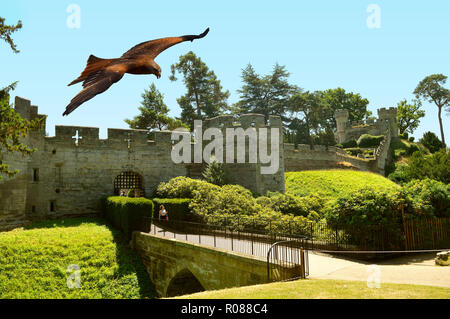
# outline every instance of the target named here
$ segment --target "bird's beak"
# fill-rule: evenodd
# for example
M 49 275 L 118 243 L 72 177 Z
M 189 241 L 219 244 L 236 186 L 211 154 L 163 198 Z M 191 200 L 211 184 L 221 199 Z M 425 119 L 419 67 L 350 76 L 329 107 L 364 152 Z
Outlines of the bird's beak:
M 158 72 L 156 76 L 157 76 L 157 79 L 161 78 L 161 72 Z

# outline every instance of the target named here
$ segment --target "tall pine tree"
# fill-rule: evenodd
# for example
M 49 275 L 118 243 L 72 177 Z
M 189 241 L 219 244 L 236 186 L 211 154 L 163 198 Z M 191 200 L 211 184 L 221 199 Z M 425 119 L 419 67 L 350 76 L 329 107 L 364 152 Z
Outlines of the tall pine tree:
M 192 128 L 194 119 L 203 119 L 213 117 L 221 114 L 228 109 L 227 100 L 229 96 L 229 91 L 223 91 L 220 81 L 212 70 L 198 57 L 192 52 L 190 52 L 180 57 L 178 63 L 171 65 L 172 74 L 169 78 L 173 81 L 177 81 L 176 73 L 181 74 L 187 90 L 186 94 L 176 100 L 182 109 L 181 116 L 181 120 Z
M 248 64 L 242 71 L 242 88 L 237 91 L 240 95 L 240 99 L 233 107 L 233 112 L 238 114 L 243 113 L 255 113 L 264 114 L 266 119 L 271 115 L 277 115 L 286 120 L 285 116 L 287 103 L 297 88 L 288 82 L 289 73 L 284 66 L 277 64 L 274 65 L 272 73 L 264 76 L 258 75 L 252 65 Z

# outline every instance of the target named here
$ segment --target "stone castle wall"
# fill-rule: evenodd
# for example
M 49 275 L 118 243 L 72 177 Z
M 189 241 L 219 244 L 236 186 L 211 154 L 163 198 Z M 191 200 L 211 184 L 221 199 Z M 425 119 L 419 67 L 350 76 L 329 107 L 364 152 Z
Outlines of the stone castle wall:
M 23 157 L 13 153 L 0 153 L 1 157 L 15 169 L 19 169 L 20 173 L 11 179 L 4 177 L 0 182 L 0 229 L 12 228 L 31 220 L 82 215 L 93 215 L 99 213 L 100 197 L 115 193 L 114 182 L 117 176 L 125 172 L 134 172 L 142 178 L 144 195 L 150 197 L 159 183 L 177 176 L 201 177 L 206 162 L 177 164 L 172 161 L 171 154 L 174 143 L 171 139 L 171 131 L 157 131 L 153 140 L 148 140 L 147 130 L 108 129 L 107 139 L 99 139 L 99 129 L 94 127 L 66 126 L 57 125 L 55 129 L 55 136 L 45 136 L 45 130 L 30 132 L 23 142 L 38 149 L 30 156 Z M 209 127 L 219 128 L 224 136 L 224 155 L 225 157 L 226 128 L 238 128 L 259 134 L 259 128 L 276 129 L 279 134 L 279 169 L 273 174 L 261 174 L 261 169 L 267 165 L 260 162 L 249 163 L 250 149 L 247 137 L 245 148 L 246 164 L 225 164 L 231 183 L 241 185 L 258 194 L 264 194 L 268 191 L 284 192 L 284 171 L 296 171 L 316 169 L 345 168 L 367 171 L 384 172 L 384 163 L 389 153 L 388 140 L 377 151 L 377 160 L 367 160 L 348 156 L 344 150 L 335 147 L 315 146 L 312 151 L 308 145 L 300 145 L 296 148 L 291 144 L 284 144 L 281 118 L 271 115 L 267 124 L 262 114 L 245 114 L 238 118 L 228 115 L 220 116 L 203 121 L 202 133 Z M 32 119 L 46 116 L 38 114 L 38 108 L 31 105 L 30 101 L 16 97 L 15 104 L 16 111 L 24 118 Z M 194 152 L 196 142 L 191 142 L 191 151 Z M 203 140 L 203 148 L 210 142 Z M 233 154 L 237 157 L 237 145 Z M 268 140 L 272 139 L 269 133 Z
M 312 150 L 309 145 L 299 144 L 296 149 L 293 144 L 284 144 L 284 163 L 285 171 L 319 170 L 324 169 L 352 169 L 364 171 L 374 171 L 374 166 L 373 161 L 349 156 L 347 154 L 343 149 L 336 147 L 330 146 L 327 148 L 322 145 L 315 145 Z
M 107 139 L 99 139 L 99 128 L 75 126 L 55 126 L 55 136 L 45 136 L 45 129 L 31 132 L 24 142 L 38 150 L 26 158 L 15 154 L 3 154 L 4 158 L 13 167 L 21 171 L 14 179 L 3 178 L 0 182 L 0 224 L 3 229 L 13 227 L 28 220 L 96 214 L 100 211 L 100 197 L 114 193 L 114 181 L 120 173 L 131 171 L 142 177 L 144 191 L 146 196 L 151 196 L 158 184 L 177 176 L 187 176 L 198 177 L 202 172 L 197 169 L 205 164 L 176 163 L 172 162 L 171 153 L 173 146 L 170 131 L 156 131 L 154 140 L 148 140 L 146 130 L 118 129 L 108 129 Z M 226 164 L 226 168 L 230 174 L 230 182 L 242 185 L 257 193 L 264 193 L 269 190 L 284 192 L 284 173 L 282 144 L 281 142 L 280 166 L 277 173 L 267 176 L 261 176 L 260 172 L 261 164 Z M 258 127 L 278 128 L 282 142 L 281 121 L 276 117 L 271 117 L 272 124 L 260 123 L 260 115 L 246 115 L 233 122 L 233 127 L 249 128 L 256 122 Z M 30 101 L 20 98 L 15 99 L 16 110 L 25 118 L 31 119 L 37 117 L 37 107 L 31 107 Z M 207 126 L 215 122 L 227 121 L 224 117 L 205 121 Z M 209 142 L 203 140 L 203 147 Z M 248 149 L 245 150 L 248 158 Z M 193 153 L 194 143 L 191 148 Z
M 352 139 L 357 140 L 362 134 L 379 135 L 384 135 L 387 131 L 394 138 L 398 137 L 398 130 L 396 116 L 397 118 L 397 108 L 392 107 L 390 108 L 380 108 L 378 111 L 378 119 L 374 120 L 360 121 L 349 121 L 349 115 L 348 110 L 343 109 L 341 110 L 337 110 L 334 114 L 337 126 L 336 136 L 338 143 L 342 143 Z

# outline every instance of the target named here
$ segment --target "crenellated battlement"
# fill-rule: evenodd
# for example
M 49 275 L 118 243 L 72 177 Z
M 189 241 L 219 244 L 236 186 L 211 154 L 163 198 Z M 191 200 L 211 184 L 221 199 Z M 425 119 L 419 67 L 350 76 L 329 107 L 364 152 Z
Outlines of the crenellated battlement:
M 397 116 L 397 108 L 395 107 L 391 107 L 389 108 L 382 108 L 378 109 L 378 117 L 381 119 L 395 119 Z
M 378 109 L 378 119 L 370 119 L 363 121 L 348 121 L 349 115 L 348 110 L 342 109 L 336 110 L 334 114 L 337 126 L 336 136 L 339 144 L 351 139 L 358 139 L 363 134 L 380 135 L 385 134 L 387 128 L 389 127 L 390 134 L 394 137 L 398 137 L 398 129 L 396 121 L 397 113 L 397 107 L 391 107 L 389 108 L 382 108 Z
M 266 124 L 265 116 L 262 114 L 248 113 L 250 114 L 243 114 L 238 117 L 231 115 L 223 115 L 217 116 L 213 118 L 207 119 L 203 121 L 203 128 L 217 127 L 221 129 L 226 128 L 241 127 L 245 129 L 249 127 L 265 127 L 269 128 L 272 127 L 276 127 L 281 128 L 282 124 L 279 116 L 270 115 Z

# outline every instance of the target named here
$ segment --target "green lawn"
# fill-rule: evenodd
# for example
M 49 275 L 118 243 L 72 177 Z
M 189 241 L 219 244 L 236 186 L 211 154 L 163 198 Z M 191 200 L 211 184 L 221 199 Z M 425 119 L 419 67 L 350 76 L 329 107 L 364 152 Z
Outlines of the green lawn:
M 450 299 L 450 288 L 433 287 L 416 285 L 388 284 L 382 283 L 380 288 L 368 288 L 366 282 L 333 280 L 327 280 L 309 279 L 290 282 L 283 282 L 211 291 L 176 297 L 180 299 Z
M 377 190 L 395 191 L 401 187 L 383 176 L 373 173 L 349 170 L 320 170 L 316 171 L 285 172 L 286 193 L 295 196 L 306 196 L 311 194 L 315 194 L 330 200 L 352 193 L 364 187 L 370 186 Z
M 155 292 L 139 256 L 131 250 L 121 234 L 105 225 L 101 219 L 76 218 L 58 221 L 51 221 L 35 223 L 28 227 L 7 232 L 0 233 L 0 298 L 151 298 L 155 297 Z M 69 265 L 79 265 L 80 270 L 81 288 L 69 289 L 67 283 L 68 276 L 75 273 L 68 271 Z

